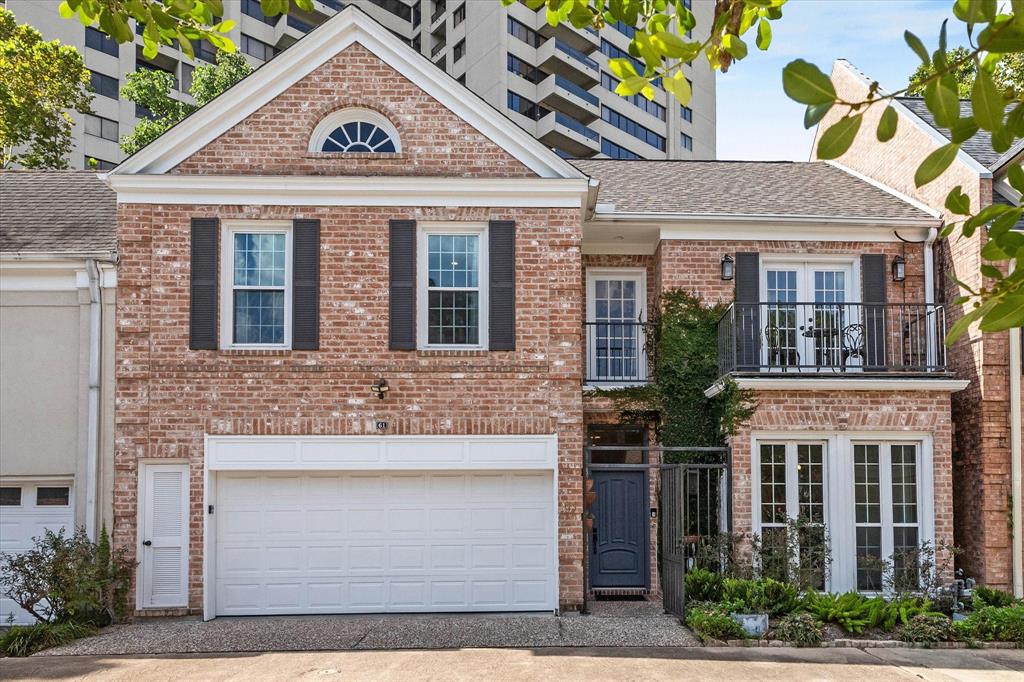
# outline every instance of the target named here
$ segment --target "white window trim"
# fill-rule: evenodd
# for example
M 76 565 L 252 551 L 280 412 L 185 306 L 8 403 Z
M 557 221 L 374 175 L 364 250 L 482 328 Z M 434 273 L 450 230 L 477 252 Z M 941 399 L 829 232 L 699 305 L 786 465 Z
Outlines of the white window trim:
M 846 289 L 847 303 L 861 303 L 860 266 L 860 258 L 854 255 L 840 254 L 805 254 L 795 255 L 777 254 L 762 254 L 759 275 L 759 298 L 766 301 L 767 285 L 767 270 L 772 269 L 798 269 L 798 292 L 813 292 L 813 285 L 809 273 L 814 268 L 831 266 L 847 268 L 849 276 Z M 798 302 L 805 303 L 814 301 L 798 295 Z
M 51 479 L 36 477 L 12 477 L 5 476 L 0 482 L 0 487 L 15 487 L 21 489 L 21 499 L 19 505 L 0 505 L 0 517 L 4 510 L 59 510 L 75 508 L 75 488 L 73 478 L 65 477 L 56 477 Z M 65 487 L 69 489 L 67 505 L 37 505 L 37 489 L 42 487 Z
M 220 348 L 225 349 L 290 349 L 292 336 L 292 296 L 293 292 L 292 271 L 292 223 L 288 221 L 225 221 L 221 227 L 219 315 L 220 319 Z M 284 233 L 286 237 L 285 256 L 284 305 L 284 341 L 280 344 L 236 344 L 233 340 L 233 311 L 234 237 L 236 233 L 260 233 Z
M 636 296 L 640 314 L 638 318 L 638 322 L 647 322 L 648 318 L 646 281 L 647 277 L 647 269 L 640 267 L 587 267 L 586 272 L 586 322 L 594 322 L 596 315 L 595 301 L 596 295 L 596 281 L 604 279 L 612 279 L 633 280 L 636 284 Z M 644 338 L 644 348 L 640 351 L 638 375 L 643 379 L 639 382 L 625 382 L 621 384 L 602 382 L 601 387 L 606 389 L 621 385 L 635 385 L 646 381 L 648 368 L 647 367 L 646 338 Z M 596 362 L 596 352 L 591 346 L 589 333 L 584 341 L 587 345 L 585 363 L 591 363 Z
M 925 432 L 861 432 L 845 433 L 809 431 L 795 435 L 791 432 L 757 432 L 750 435 L 751 527 L 753 532 L 760 533 L 760 443 L 785 442 L 825 442 L 826 521 L 830 537 L 833 560 L 825 590 L 839 592 L 856 589 L 856 545 L 853 473 L 853 444 L 873 443 L 886 444 L 912 444 L 918 447 L 918 483 L 919 543 L 935 542 L 934 517 L 934 451 L 932 434 Z M 892 553 L 891 523 L 883 528 L 883 558 L 888 558 Z M 891 520 L 891 467 L 882 485 L 888 485 L 888 492 L 881 502 L 889 501 L 888 513 Z M 880 461 L 880 467 L 889 463 L 887 454 L 884 463 Z
M 416 288 L 417 322 L 417 348 L 421 350 L 487 350 L 489 346 L 489 252 L 488 227 L 486 223 L 431 222 L 418 224 L 416 249 L 417 259 L 417 284 Z M 435 234 L 479 234 L 478 275 L 479 305 L 478 321 L 479 327 L 477 344 L 432 344 L 428 342 L 429 336 L 428 284 L 429 274 L 428 236 Z
M 388 134 L 395 148 L 395 152 L 386 153 L 402 153 L 401 144 L 397 129 L 387 117 L 373 110 L 359 107 L 350 107 L 329 114 L 319 122 L 310 137 L 308 151 L 312 153 L 343 154 L 347 152 L 323 152 L 322 147 L 328 136 L 337 128 L 348 122 L 367 122 L 377 126 Z

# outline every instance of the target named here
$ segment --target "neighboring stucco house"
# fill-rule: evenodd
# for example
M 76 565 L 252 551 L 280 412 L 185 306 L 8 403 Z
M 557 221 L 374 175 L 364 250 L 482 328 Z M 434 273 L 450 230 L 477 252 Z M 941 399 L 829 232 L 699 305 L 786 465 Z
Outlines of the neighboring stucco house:
M 1022 431 L 1021 427 L 1022 329 L 982 334 L 976 324 L 949 349 L 949 364 L 958 376 L 971 381 L 967 389 L 953 395 L 954 443 L 954 498 L 957 544 L 964 550 L 958 561 L 967 576 L 1024 596 L 1024 518 L 1021 513 Z M 918 190 L 913 179 L 918 164 L 931 151 L 949 142 L 948 132 L 937 127 L 921 98 L 899 97 L 892 105 L 900 116 L 896 136 L 890 143 L 880 144 L 870 132 L 858 136 L 850 150 L 839 159 L 841 165 L 924 204 L 946 222 L 958 219 L 944 208 L 945 196 L 958 184 L 970 198 L 972 211 L 996 202 L 1019 205 L 1021 197 L 1005 180 L 1010 166 L 1024 162 L 1024 140 L 1003 154 L 993 151 L 989 135 L 982 130 L 964 145 L 950 167 L 936 180 Z M 949 325 L 963 315 L 963 309 L 950 303 L 962 293 L 947 273 L 976 289 L 985 285 L 980 269 L 987 232 L 983 228 L 968 240 L 957 234 L 935 245 L 937 293 L 946 306 Z M 836 61 L 831 75 L 838 95 L 852 101 L 865 96 L 871 80 L 844 59 Z M 873 131 L 882 108 L 875 106 L 865 113 L 864 130 Z M 818 125 L 819 136 L 838 115 L 835 110 Z M 970 113 L 971 101 L 961 100 L 962 115 Z
M 32 546 L 32 539 L 46 529 L 84 527 L 93 538 L 104 523 L 111 525 L 114 428 L 114 346 L 116 214 L 115 196 L 93 173 L 77 171 L 0 171 L 0 552 L 15 552 Z M 0 598 L 0 623 L 6 623 L 10 613 L 19 621 L 30 618 L 8 600 Z
M 103 177 L 118 196 L 117 359 L 114 538 L 140 561 L 135 602 L 138 613 L 226 615 L 408 611 L 547 611 L 579 609 L 588 592 L 658 594 L 657 479 L 646 470 L 661 454 L 587 387 L 647 381 L 643 325 L 664 290 L 682 286 L 715 301 L 737 301 L 722 323 L 723 371 L 757 392 L 761 407 L 732 443 L 732 527 L 777 535 L 787 516 L 807 515 L 830 528 L 836 561 L 829 589 L 875 589 L 878 581 L 865 560 L 926 540 L 952 540 L 950 393 L 966 384 L 949 376 L 941 348 L 942 312 L 931 297 L 930 249 L 895 237 L 921 241 L 942 223 L 934 213 L 829 164 L 565 161 L 352 6 Z M 593 533 L 584 532 L 584 446 L 595 441 L 624 446 L 603 456 L 625 468 L 606 481 Z

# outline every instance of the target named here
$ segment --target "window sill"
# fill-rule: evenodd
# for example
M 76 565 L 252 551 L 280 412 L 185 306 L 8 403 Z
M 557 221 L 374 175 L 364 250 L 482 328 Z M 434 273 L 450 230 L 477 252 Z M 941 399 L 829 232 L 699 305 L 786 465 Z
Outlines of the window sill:
M 241 347 L 237 348 L 223 348 L 218 350 L 218 354 L 222 356 L 250 356 L 273 357 L 285 357 L 291 355 L 293 349 L 287 348 L 250 348 Z
M 392 153 L 382 152 L 307 152 L 304 158 L 320 160 L 374 159 L 381 160 L 403 160 L 407 159 L 406 153 L 396 152 Z
M 455 348 L 420 348 L 416 351 L 418 357 L 486 357 L 491 351 L 481 348 L 467 348 L 463 349 Z

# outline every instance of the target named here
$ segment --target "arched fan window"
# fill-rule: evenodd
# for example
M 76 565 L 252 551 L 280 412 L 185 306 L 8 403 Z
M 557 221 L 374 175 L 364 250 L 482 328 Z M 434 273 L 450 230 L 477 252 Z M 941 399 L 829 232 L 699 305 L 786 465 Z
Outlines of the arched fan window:
M 396 153 L 401 151 L 397 131 L 388 119 L 375 111 L 352 108 L 332 113 L 319 123 L 310 140 L 310 151 L 332 153 Z

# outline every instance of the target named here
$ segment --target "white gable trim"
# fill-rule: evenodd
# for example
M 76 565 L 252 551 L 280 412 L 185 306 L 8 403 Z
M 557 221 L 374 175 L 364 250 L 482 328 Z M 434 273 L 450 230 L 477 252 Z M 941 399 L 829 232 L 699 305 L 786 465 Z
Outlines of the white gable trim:
M 380 206 L 450 207 L 463 206 L 565 208 L 582 208 L 588 196 L 588 179 L 510 178 L 506 179 L 430 177 L 238 176 L 204 175 L 111 175 L 106 180 L 115 192 L 119 203 L 204 205 Z
M 583 178 L 582 173 L 484 101 L 434 65 L 425 57 L 406 45 L 356 7 L 350 5 L 228 91 L 169 130 L 156 141 L 127 159 L 107 175 L 150 174 L 166 173 L 356 41 L 543 178 Z

